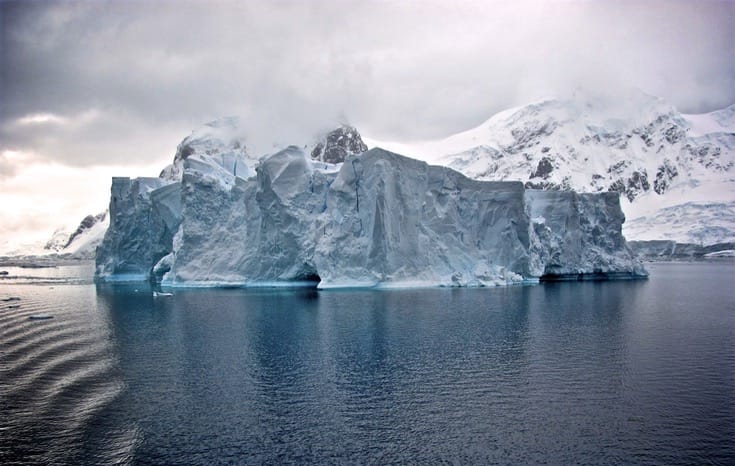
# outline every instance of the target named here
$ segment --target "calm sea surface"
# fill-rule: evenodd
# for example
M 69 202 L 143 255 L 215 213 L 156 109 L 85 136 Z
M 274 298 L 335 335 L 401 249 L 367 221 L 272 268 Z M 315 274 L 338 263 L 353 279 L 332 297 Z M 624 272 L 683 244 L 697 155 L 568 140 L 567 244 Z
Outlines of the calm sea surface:
M 241 290 L 237 289 L 180 291 L 170 298 L 155 298 L 145 286 L 96 286 L 89 281 L 90 267 L 43 269 L 3 268 L 10 273 L 0 279 L 0 448 L 0 464 L 217 464 L 349 463 L 558 464 L 735 464 L 735 262 L 650 264 L 648 281 L 581 282 L 489 289 L 432 289 L 392 291 Z M 54 318 L 33 321 L 35 314 Z

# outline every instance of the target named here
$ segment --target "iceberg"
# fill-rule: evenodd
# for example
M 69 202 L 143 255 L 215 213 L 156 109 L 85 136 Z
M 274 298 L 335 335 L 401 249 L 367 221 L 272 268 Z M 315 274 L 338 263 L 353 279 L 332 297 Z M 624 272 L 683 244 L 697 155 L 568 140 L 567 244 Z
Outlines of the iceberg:
M 256 170 L 257 176 L 245 180 L 236 177 L 232 186 L 210 183 L 201 174 L 185 169 L 182 184 L 182 220 L 169 256 L 155 268 L 164 286 L 201 286 L 313 281 L 317 276 L 313 261 L 315 243 L 316 225 L 323 210 L 327 187 L 337 173 L 314 169 L 304 150 L 291 146 L 263 160 Z
M 477 286 L 518 281 L 531 274 L 529 251 L 530 240 L 528 216 L 525 211 L 524 188 L 520 182 L 483 182 L 472 180 L 448 168 L 435 166 L 379 149 L 373 149 L 346 161 L 328 190 L 322 228 L 318 233 L 315 263 L 321 288 L 350 286 L 413 285 Z
M 548 99 L 500 112 L 476 127 L 439 140 L 405 144 L 374 140 L 369 143 L 435 164 L 449 166 L 474 179 L 499 181 L 523 180 L 527 188 L 583 192 L 618 191 L 621 195 L 621 206 L 628 219 L 624 225 L 624 234 L 629 241 L 669 240 L 706 246 L 735 241 L 735 105 L 707 114 L 681 114 L 672 104 L 634 89 L 613 95 L 578 88 L 571 97 L 557 99 Z
M 633 278 L 647 275 L 636 255 L 627 244 L 622 232 L 625 217 L 620 206 L 619 193 L 613 192 L 591 193 L 578 193 L 571 191 L 552 191 L 526 190 L 526 197 L 535 235 L 535 243 L 532 247 L 536 265 L 535 274 L 544 280 L 576 280 L 618 278 Z
M 528 190 L 521 182 L 473 180 L 450 168 L 435 166 L 378 148 L 344 151 L 346 159 L 317 157 L 305 147 L 291 146 L 255 161 L 245 151 L 241 141 L 218 143 L 199 138 L 194 146 L 186 140 L 179 146 L 173 165 L 164 170 L 160 178 L 113 178 L 110 206 L 110 226 L 96 255 L 96 276 L 100 281 L 151 280 L 165 288 L 211 286 L 317 286 L 321 288 L 435 286 L 493 286 L 553 279 L 624 278 L 646 277 L 646 272 L 622 236 L 623 215 L 617 193 L 585 194 Z M 355 145 L 356 136 L 335 138 L 336 142 Z
M 171 251 L 173 234 L 176 230 L 176 216 L 180 214 L 179 199 L 180 185 L 160 178 L 139 178 L 115 177 L 112 181 L 110 205 L 110 224 L 100 245 L 96 251 L 96 276 L 108 281 L 144 281 L 150 278 L 153 264 Z

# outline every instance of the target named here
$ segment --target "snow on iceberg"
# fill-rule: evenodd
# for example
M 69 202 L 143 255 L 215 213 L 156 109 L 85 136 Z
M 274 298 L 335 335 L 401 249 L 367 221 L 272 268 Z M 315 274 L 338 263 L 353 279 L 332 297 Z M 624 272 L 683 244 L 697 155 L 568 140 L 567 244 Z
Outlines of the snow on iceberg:
M 179 144 L 172 164 L 164 168 L 160 174 L 160 178 L 171 181 L 181 181 L 185 167 L 190 171 L 199 170 L 204 174 L 209 174 L 211 179 L 227 184 L 234 182 L 234 177 L 246 178 L 251 175 L 257 162 L 257 158 L 250 155 L 247 150 L 239 117 L 227 117 L 213 121 L 194 131 Z

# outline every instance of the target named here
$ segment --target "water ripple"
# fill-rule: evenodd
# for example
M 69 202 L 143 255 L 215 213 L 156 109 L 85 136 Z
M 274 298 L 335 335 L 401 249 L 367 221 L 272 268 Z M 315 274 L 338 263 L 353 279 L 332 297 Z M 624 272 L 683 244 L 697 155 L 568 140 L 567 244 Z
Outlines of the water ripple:
M 16 285 L 0 289 L 0 297 L 19 296 L 21 301 L 0 301 L 0 464 L 593 464 L 735 464 L 735 297 L 728 287 L 735 267 L 680 265 L 666 268 L 665 280 L 654 271 L 647 282 L 569 283 L 487 290 L 425 290 L 323 293 L 314 291 L 182 290 L 169 300 L 157 300 L 133 287 L 43 286 Z M 30 322 L 28 315 L 50 313 L 54 319 Z
M 0 303 L 0 396 L 3 414 L 0 424 L 0 435 L 5 439 L 0 444 L 0 464 L 74 464 L 84 445 L 83 440 L 90 421 L 122 394 L 125 386 L 118 376 L 117 361 L 99 314 L 89 313 L 90 309 L 79 308 L 88 302 L 89 289 L 69 286 L 52 289 L 35 285 L 13 285 L 12 290 L 20 299 Z M 39 314 L 53 315 L 51 320 L 32 320 L 28 317 Z

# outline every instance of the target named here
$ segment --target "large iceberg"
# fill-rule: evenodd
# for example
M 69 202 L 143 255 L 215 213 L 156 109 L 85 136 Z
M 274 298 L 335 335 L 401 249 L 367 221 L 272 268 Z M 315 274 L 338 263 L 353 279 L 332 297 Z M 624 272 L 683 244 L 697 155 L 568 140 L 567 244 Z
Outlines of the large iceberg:
M 643 277 L 647 274 L 621 234 L 624 219 L 616 193 L 583 194 L 526 190 L 521 182 L 474 181 L 451 169 L 429 164 L 376 148 L 357 155 L 351 154 L 339 165 L 312 159 L 307 148 L 292 146 L 254 162 L 238 141 L 221 147 L 207 143 L 203 152 L 180 145 L 174 164 L 158 178 L 114 178 L 110 206 L 110 227 L 97 253 L 97 278 L 103 281 L 150 279 L 166 287 L 223 286 L 317 285 L 321 288 L 413 286 L 492 286 L 544 279 L 625 278 Z M 228 152 L 224 158 L 217 150 Z

